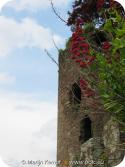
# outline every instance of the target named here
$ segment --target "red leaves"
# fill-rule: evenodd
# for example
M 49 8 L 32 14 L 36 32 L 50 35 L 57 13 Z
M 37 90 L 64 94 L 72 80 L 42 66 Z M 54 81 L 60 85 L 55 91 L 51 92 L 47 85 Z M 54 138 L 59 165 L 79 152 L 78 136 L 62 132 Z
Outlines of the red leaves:
M 84 36 L 84 31 L 81 26 L 83 24 L 82 20 L 78 20 L 76 26 L 76 31 L 72 34 L 71 43 L 69 51 L 70 55 L 71 55 L 70 58 L 76 62 L 77 63 L 78 63 L 81 68 L 88 68 L 94 61 L 96 57 L 91 55 L 90 52 L 90 46 L 85 37 Z M 82 79 L 78 82 L 80 82 L 80 86 L 82 91 L 84 95 L 84 97 L 91 97 L 95 96 L 95 92 L 91 89 L 89 84 L 85 79 Z
M 78 18 L 76 23 L 78 27 L 79 26 L 84 24 L 84 20 L 80 18 Z
M 85 68 L 87 65 L 84 61 L 81 61 L 80 63 L 80 67 L 81 67 Z
M 91 47 L 90 46 L 87 42 L 83 42 L 85 43 L 80 43 L 80 47 L 82 47 L 86 50 L 87 50 Z
M 75 61 L 76 63 L 80 63 L 81 61 L 81 59 L 76 59 Z
M 85 93 L 86 98 L 87 97 L 91 97 L 95 96 L 95 92 L 91 89 L 90 88 L 86 90 Z
M 104 0 L 97 0 L 97 5 L 96 6 L 97 10 L 99 10 L 103 7 L 104 3 Z
M 93 62 L 95 60 L 95 56 L 94 56 L 88 55 L 90 56 L 85 56 L 84 59 L 89 62 Z
M 96 7 L 98 11 L 102 9 L 104 5 L 105 3 L 106 5 L 106 1 L 104 0 L 97 0 L 97 2 Z M 113 0 L 109 0 L 108 4 L 109 2 L 109 8 L 110 8 L 114 7 L 117 3 L 117 2 Z
M 86 80 L 84 79 L 80 79 L 79 83 L 80 81 L 80 87 L 82 88 L 86 88 L 87 84 L 88 85 Z
M 92 64 L 95 59 L 95 57 L 93 56 L 85 56 L 84 59 L 86 61 L 81 61 L 80 63 L 80 67 L 85 68 Z
M 103 42 L 102 47 L 104 50 L 109 50 L 111 46 L 111 44 L 107 41 L 105 42 Z
M 116 1 L 112 0 L 110 0 L 110 6 L 111 8 L 115 6 L 117 3 Z
M 86 97 L 91 97 L 95 96 L 95 92 L 89 87 L 88 82 L 84 79 L 80 79 L 79 83 L 80 81 L 80 86 L 83 92 L 85 98 Z
M 88 68 L 88 66 L 90 66 L 93 62 L 95 60 L 95 56 L 92 56 L 90 53 L 90 46 L 88 42 L 87 42 L 85 37 L 82 35 L 84 35 L 84 31 L 81 27 L 81 26 L 83 23 L 83 21 L 79 19 L 77 22 L 76 29 L 76 30 L 72 35 L 71 44 L 69 52 L 71 54 L 70 58 L 76 62 L 77 63 L 78 63 L 81 68 Z M 80 86 L 83 93 L 85 97 L 91 97 L 95 95 L 94 91 L 90 88 L 90 86 L 86 80 L 84 79 L 82 79 L 78 82 L 80 82 Z
M 84 35 L 84 31 L 81 27 L 81 24 L 83 24 L 83 20 L 79 19 L 78 19 L 76 27 L 76 31 L 72 34 L 71 43 L 70 49 L 69 51 L 71 55 L 70 58 L 80 65 L 81 68 L 86 68 L 90 65 L 92 64 L 92 63 L 95 59 L 95 57 L 90 55 L 90 46 L 88 42 L 87 42 L 85 37 L 82 35 Z
M 81 52 L 84 54 L 89 54 L 89 50 L 87 49 L 86 51 L 86 49 Z

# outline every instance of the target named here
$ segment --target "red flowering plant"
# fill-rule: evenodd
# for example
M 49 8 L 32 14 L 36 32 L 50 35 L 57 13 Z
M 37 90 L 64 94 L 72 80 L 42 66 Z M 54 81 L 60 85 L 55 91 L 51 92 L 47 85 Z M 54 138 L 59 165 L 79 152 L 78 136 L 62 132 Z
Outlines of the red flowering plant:
M 85 33 L 83 28 L 81 27 L 85 24 L 84 23 L 83 19 L 79 18 L 78 18 L 76 22 L 76 28 L 75 33 L 74 31 L 71 38 L 70 49 L 69 47 L 70 59 L 71 59 L 78 64 L 80 68 L 85 69 L 91 68 L 90 67 L 92 63 L 93 65 L 94 59 L 95 61 L 95 56 L 93 56 L 90 52 L 90 45 L 86 38 L 87 37 L 83 34 Z M 84 97 L 92 97 L 96 94 L 95 93 L 91 87 L 89 83 L 87 83 L 87 81 L 84 76 L 84 79 L 80 79 L 80 85 L 82 92 L 84 95 Z
M 73 12 L 69 14 L 68 25 L 76 27 L 72 35 L 69 46 L 69 58 L 78 65 L 82 72 L 81 78 L 79 82 L 84 98 L 91 98 L 95 99 L 98 95 L 94 88 L 98 88 L 100 93 L 101 99 L 102 97 L 105 109 L 111 112 L 119 122 L 125 123 L 125 86 L 124 88 L 125 80 L 125 16 L 123 8 L 116 2 L 112 0 L 95 0 L 88 2 L 84 3 L 84 1 L 75 1 L 73 8 Z M 92 82 L 93 79 L 101 82 Z

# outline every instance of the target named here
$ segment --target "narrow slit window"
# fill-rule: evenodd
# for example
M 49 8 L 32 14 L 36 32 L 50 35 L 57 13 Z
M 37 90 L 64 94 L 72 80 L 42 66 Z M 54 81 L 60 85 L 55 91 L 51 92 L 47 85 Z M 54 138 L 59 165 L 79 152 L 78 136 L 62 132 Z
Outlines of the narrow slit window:
M 92 122 L 91 122 L 90 118 L 86 118 L 82 120 L 80 124 L 80 135 L 79 140 L 81 144 L 82 144 L 88 140 L 92 137 L 92 130 L 91 126 Z
M 71 95 L 70 99 L 72 103 L 76 104 L 80 104 L 81 102 L 81 90 L 80 86 L 76 83 L 75 82 L 72 86 L 71 91 Z

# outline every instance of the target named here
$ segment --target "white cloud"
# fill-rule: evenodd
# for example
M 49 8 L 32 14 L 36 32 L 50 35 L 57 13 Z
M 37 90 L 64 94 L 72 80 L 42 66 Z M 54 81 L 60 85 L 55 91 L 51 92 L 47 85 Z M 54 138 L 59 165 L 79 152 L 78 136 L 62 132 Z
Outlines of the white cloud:
M 6 165 L 4 161 L 3 161 L 1 157 L 0 158 L 0 166 L 3 167 L 11 167 L 7 165 Z
M 32 153 L 33 151 L 35 156 L 37 150 L 42 153 L 43 151 L 44 153 L 44 160 L 46 160 L 50 157 L 52 158 L 49 160 L 55 160 L 56 150 L 55 148 L 58 146 L 56 146 L 57 142 L 57 119 L 55 118 L 56 119 L 51 119 L 42 126 L 38 131 L 33 134 L 33 143 L 35 144 L 30 144 L 34 147 L 31 148 Z
M 33 20 L 29 18 L 26 18 L 24 19 L 20 22 L 18 22 L 12 19 L 2 16 L 0 16 L 0 56 L 4 56 L 8 54 L 15 49 L 22 48 L 26 47 L 31 48 L 33 47 L 43 49 L 51 49 L 53 48 L 52 35 L 52 31 L 48 28 L 46 28 L 38 24 Z M 63 38 L 56 34 L 54 34 L 53 37 L 54 38 L 56 43 L 59 44 L 60 44 L 63 42 Z
M 56 155 L 56 119 L 52 119 L 57 117 L 57 110 L 56 105 L 55 103 L 45 102 L 38 100 L 36 100 L 35 96 L 31 95 L 29 95 L 13 93 L 8 94 L 7 92 L 0 92 L 0 156 L 1 156 L 8 162 L 13 159 L 14 162 L 19 161 L 19 162 L 24 159 L 25 160 L 44 160 L 45 156 L 45 154 L 47 159 L 52 159 L 57 156 Z M 40 131 L 41 133 L 45 132 L 43 136 L 36 134 L 40 134 Z M 55 137 L 53 136 L 51 135 L 55 135 Z M 12 164 L 12 160 L 10 163 Z M 52 130 L 53 134 L 51 132 Z M 46 130 L 46 135 L 45 133 Z M 41 130 L 40 129 L 41 126 Z
M 34 12 L 38 10 L 45 9 L 50 6 L 50 4 L 49 0 L 15 0 L 11 1 L 9 4 L 8 2 L 8 6 L 13 8 L 18 11 L 25 10 Z M 68 5 L 69 2 L 72 2 L 72 0 L 53 0 L 54 6 L 63 6 L 63 7 L 67 5 Z M 124 8 L 125 10 L 125 1 L 123 0 L 113 0 L 119 2 Z
M 8 6 L 13 8 L 18 11 L 25 10 L 34 12 L 38 10 L 41 10 L 45 9 L 50 6 L 50 1 L 48 0 L 15 0 L 11 1 L 9 4 L 8 2 Z M 71 0 L 53 0 L 54 6 L 63 6 L 63 7 L 67 5 Z
M 11 74 L 5 73 L 0 73 L 0 84 L 11 84 L 15 82 L 15 77 L 10 75 Z
M 8 7 L 12 7 L 13 8 L 17 11 L 21 11 L 24 10 L 35 12 L 35 11 L 45 9 L 50 6 L 50 4 L 49 0 L 1 0 L 0 3 L 0 9 L 6 4 Z M 68 5 L 69 2 L 73 2 L 70 0 L 53 0 L 54 6 L 61 6 L 65 7 L 64 6 Z M 123 0 L 113 0 L 119 2 L 124 8 L 125 10 L 125 1 Z M 10 3 L 7 3 L 8 2 Z
M 12 0 L 0 0 L 0 11 L 4 5 L 8 2 Z

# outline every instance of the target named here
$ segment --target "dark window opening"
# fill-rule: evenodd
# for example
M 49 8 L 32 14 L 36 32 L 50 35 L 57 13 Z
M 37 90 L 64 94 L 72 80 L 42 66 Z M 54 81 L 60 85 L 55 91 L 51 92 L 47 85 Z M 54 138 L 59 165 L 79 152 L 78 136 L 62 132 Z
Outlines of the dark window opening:
M 107 41 L 107 38 L 105 33 L 103 32 L 96 32 L 93 36 L 93 40 L 95 41 L 97 45 L 101 45 L 103 42 Z
M 81 89 L 77 83 L 74 83 L 72 86 L 71 93 L 71 95 L 70 99 L 72 103 L 76 104 L 80 104 L 81 102 Z
M 92 123 L 90 119 L 91 118 L 86 118 L 82 120 L 80 124 L 80 135 L 79 140 L 81 144 L 82 144 L 88 140 L 92 137 L 92 133 L 91 124 Z

